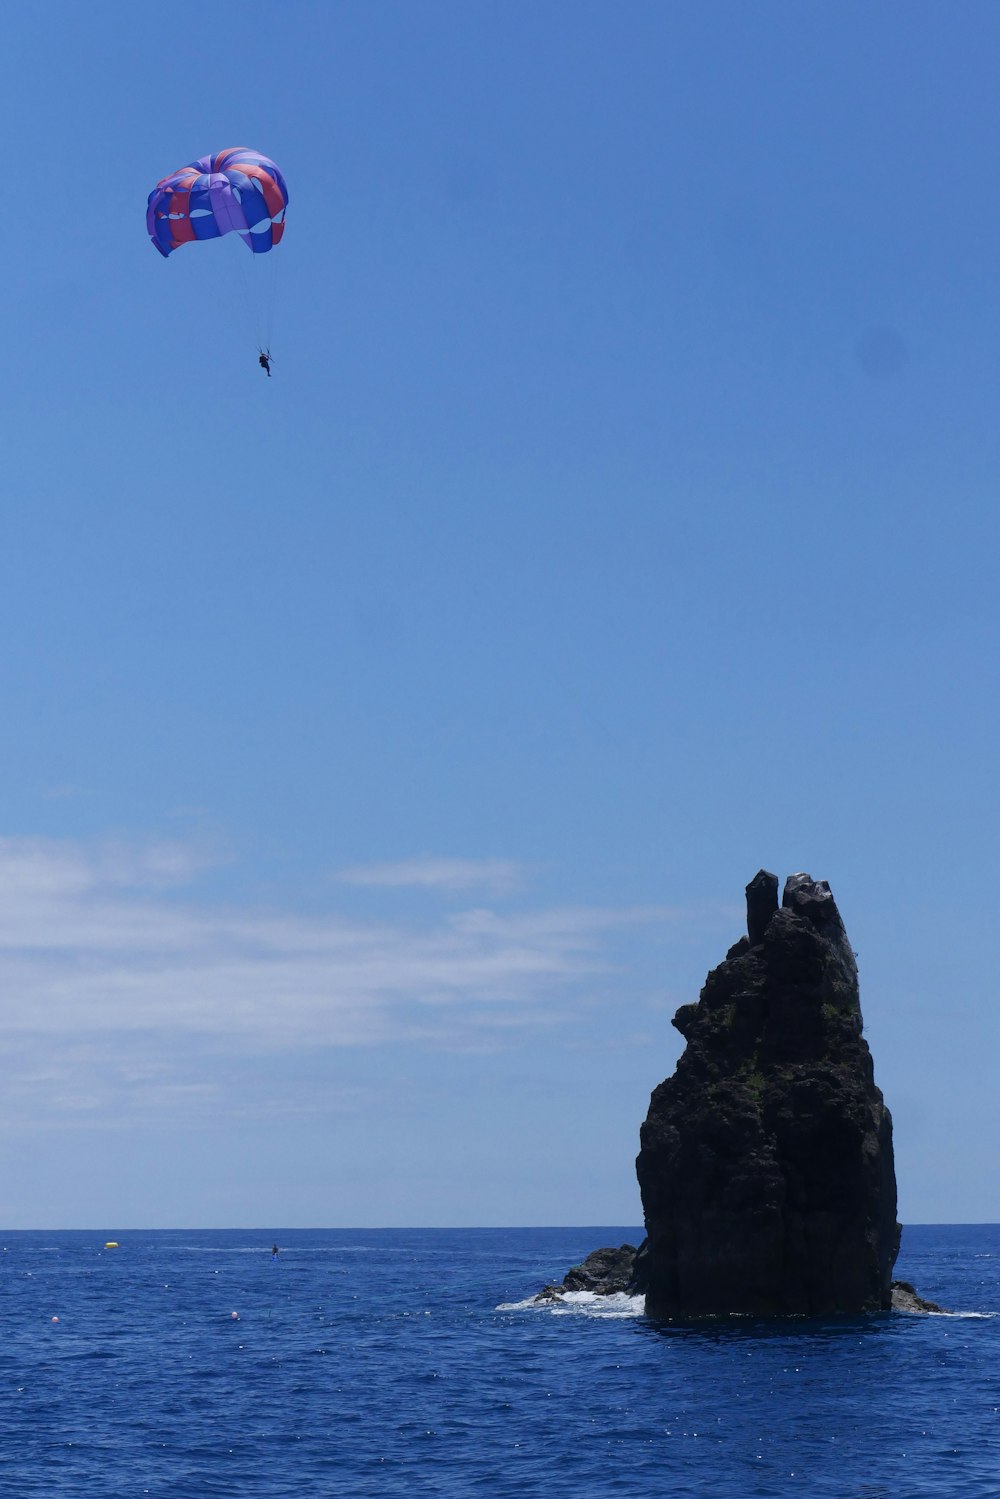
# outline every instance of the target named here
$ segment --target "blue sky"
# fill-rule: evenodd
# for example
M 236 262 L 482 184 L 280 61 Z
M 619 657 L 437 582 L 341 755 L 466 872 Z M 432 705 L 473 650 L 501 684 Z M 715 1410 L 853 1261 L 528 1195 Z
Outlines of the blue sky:
M 742 929 L 742 887 L 760 866 L 829 878 L 859 954 L 866 1028 L 896 1127 L 901 1216 L 910 1222 L 999 1218 L 996 970 L 1000 313 L 996 87 L 1000 14 L 992 4 L 592 3 L 185 3 L 166 6 L 11 6 L 0 95 L 9 177 L 3 249 L 0 614 L 0 1038 L 6 1126 L 0 1148 L 0 1219 L 10 1227 L 638 1223 L 632 1160 L 651 1088 L 671 1070 L 681 1043 L 668 1021 Z M 261 267 L 231 238 L 158 257 L 145 236 L 145 199 L 157 178 L 196 156 L 242 143 L 279 161 L 291 192 L 285 241 Z M 270 382 L 255 364 L 262 331 L 276 359 Z

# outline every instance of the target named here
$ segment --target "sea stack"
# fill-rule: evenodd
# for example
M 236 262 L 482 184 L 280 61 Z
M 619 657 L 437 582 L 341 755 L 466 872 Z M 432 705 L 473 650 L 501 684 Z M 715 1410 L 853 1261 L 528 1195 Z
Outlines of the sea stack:
M 891 1116 L 874 1081 L 872 1058 L 863 1036 L 856 960 L 828 884 L 801 873 L 788 877 L 779 909 L 777 876 L 761 870 L 747 887 L 748 932 L 709 975 L 697 1003 L 683 1004 L 672 1021 L 688 1043 L 673 1074 L 653 1091 L 636 1164 L 648 1236 L 635 1261 L 635 1288 L 646 1291 L 646 1312 L 653 1317 L 685 1319 L 732 1314 L 767 1316 L 850 1314 L 891 1308 L 891 1273 L 899 1246 Z

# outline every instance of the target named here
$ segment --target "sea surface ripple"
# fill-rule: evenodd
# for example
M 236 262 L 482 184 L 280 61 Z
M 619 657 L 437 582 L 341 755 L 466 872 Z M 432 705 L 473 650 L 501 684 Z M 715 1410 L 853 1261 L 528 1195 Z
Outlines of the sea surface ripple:
M 0 1236 L 0 1291 L 4 1335 L 0 1349 L 0 1492 L 12 1495 L 280 1499 L 293 1496 L 600 1496 L 829 1496 L 833 1499 L 969 1499 L 1000 1495 L 1000 1226 L 936 1226 L 907 1228 L 897 1273 L 957 1314 L 775 1323 L 735 1320 L 694 1327 L 652 1324 L 628 1298 L 534 1307 L 527 1298 L 601 1243 L 638 1242 L 637 1228 L 114 1232 L 119 1248 L 105 1249 L 110 1232 L 13 1232 Z

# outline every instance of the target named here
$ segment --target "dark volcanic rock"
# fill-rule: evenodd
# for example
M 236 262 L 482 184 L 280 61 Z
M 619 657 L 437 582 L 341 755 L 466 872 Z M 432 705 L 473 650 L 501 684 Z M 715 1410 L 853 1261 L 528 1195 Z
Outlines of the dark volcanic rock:
M 907 1312 L 932 1313 L 943 1313 L 944 1309 L 935 1303 L 919 1296 L 912 1284 L 905 1281 L 893 1281 L 891 1287 L 891 1305 L 893 1310 Z
M 566 1291 L 588 1291 L 598 1294 L 612 1294 L 629 1290 L 633 1277 L 633 1267 L 637 1251 L 634 1246 L 626 1244 L 616 1248 L 610 1247 L 598 1249 L 590 1253 L 581 1265 L 571 1268 L 564 1278 L 562 1289 Z
M 749 947 L 761 942 L 771 919 L 778 910 L 778 876 L 761 869 L 746 888 L 748 937 L 739 941 Z
M 569 1292 L 585 1291 L 600 1295 L 632 1292 L 637 1251 L 633 1245 L 625 1244 L 618 1248 L 604 1247 L 591 1252 L 581 1264 L 570 1269 L 560 1285 L 545 1285 L 534 1299 L 538 1301 L 556 1301 Z
M 762 870 L 747 888 L 749 936 L 735 945 L 723 963 L 709 974 L 697 1005 L 683 1005 L 673 1021 L 688 1043 L 673 1076 L 655 1088 L 642 1132 L 637 1168 L 648 1237 L 637 1257 L 634 1289 L 644 1290 L 650 1316 L 684 1318 L 739 1313 L 773 1316 L 849 1313 L 890 1308 L 890 1278 L 899 1243 L 890 1115 L 874 1082 L 871 1055 L 862 1034 L 856 962 L 829 886 L 801 873 L 788 878 L 779 910 L 776 877 Z

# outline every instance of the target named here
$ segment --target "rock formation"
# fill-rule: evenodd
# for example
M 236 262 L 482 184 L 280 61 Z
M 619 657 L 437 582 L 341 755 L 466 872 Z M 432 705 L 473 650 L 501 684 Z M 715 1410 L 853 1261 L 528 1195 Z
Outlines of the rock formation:
M 537 1300 L 555 1300 L 570 1292 L 584 1291 L 600 1295 L 610 1295 L 629 1291 L 634 1278 L 634 1267 L 637 1251 L 634 1245 L 624 1244 L 617 1248 L 608 1247 L 595 1250 L 579 1265 L 571 1268 L 560 1285 L 547 1285 L 538 1293 Z
M 902 1280 L 892 1281 L 891 1305 L 893 1310 L 912 1313 L 941 1314 L 948 1315 L 941 1306 L 919 1295 L 911 1283 Z
M 645 1291 L 647 1314 L 665 1319 L 725 1314 L 821 1315 L 889 1309 L 891 1274 L 899 1244 L 890 1114 L 874 1081 L 871 1055 L 863 1036 L 856 961 L 829 886 L 801 873 L 788 877 L 779 909 L 777 877 L 762 870 L 747 887 L 748 932 L 709 975 L 697 1003 L 683 1004 L 672 1021 L 688 1043 L 673 1075 L 653 1091 L 636 1164 L 648 1235 L 636 1258 L 633 1289 Z

